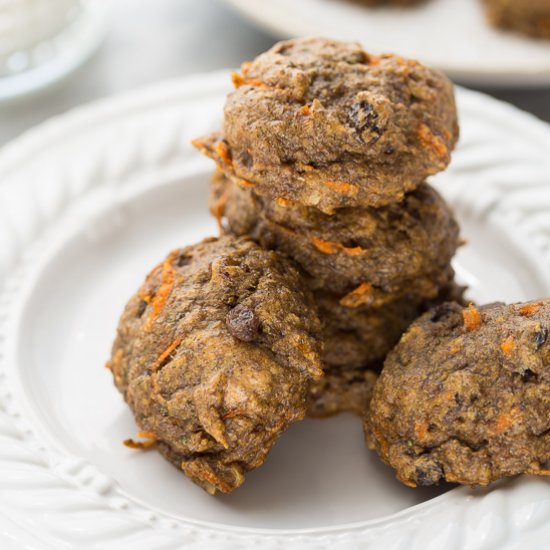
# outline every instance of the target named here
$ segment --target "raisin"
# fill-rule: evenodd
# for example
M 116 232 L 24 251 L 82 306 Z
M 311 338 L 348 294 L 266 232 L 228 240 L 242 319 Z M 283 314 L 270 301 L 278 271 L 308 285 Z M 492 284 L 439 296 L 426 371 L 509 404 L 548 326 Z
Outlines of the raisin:
M 357 103 L 352 106 L 349 115 L 352 126 L 361 134 L 367 129 L 379 134 L 381 133 L 381 128 L 377 125 L 378 115 L 374 110 L 371 104 L 368 101 L 364 100 Z
M 438 484 L 440 480 L 443 476 L 443 472 L 441 467 L 437 464 L 433 463 L 428 463 L 416 467 L 415 471 L 416 483 L 419 486 L 429 486 Z
M 188 265 L 191 261 L 191 256 L 190 256 L 186 254 L 181 254 L 178 258 L 176 263 L 178 267 L 182 267 Z
M 253 159 L 251 155 L 250 155 L 248 151 L 244 151 L 240 153 L 238 158 L 238 162 L 245 167 L 250 170 L 253 166 Z
M 548 338 L 548 329 L 545 327 L 541 327 L 540 331 L 537 332 L 535 336 L 535 342 L 536 348 L 537 350 L 541 348 L 546 342 Z
M 141 318 L 147 307 L 147 302 L 144 300 L 140 300 L 139 305 L 138 303 L 136 315 L 139 318 Z
M 537 381 L 537 374 L 532 371 L 533 370 L 527 369 L 522 373 L 521 374 L 521 378 L 523 382 Z
M 260 322 L 258 318 L 252 310 L 242 304 L 239 304 L 230 310 L 226 317 L 226 324 L 231 335 L 238 339 L 246 342 L 250 342 L 256 339 L 259 334 Z
M 454 311 L 452 303 L 444 303 L 439 305 L 434 308 L 430 317 L 430 321 L 436 323 L 444 320 Z

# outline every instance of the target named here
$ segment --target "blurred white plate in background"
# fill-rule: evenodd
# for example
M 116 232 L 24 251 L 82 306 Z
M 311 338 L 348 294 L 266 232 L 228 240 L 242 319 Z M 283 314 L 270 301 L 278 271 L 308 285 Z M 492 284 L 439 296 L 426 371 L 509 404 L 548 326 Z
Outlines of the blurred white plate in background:
M 550 522 L 550 480 L 524 476 L 486 489 L 411 489 L 396 482 L 393 472 L 364 447 L 360 420 L 347 414 L 324 421 L 307 420 L 291 428 L 276 444 L 265 465 L 249 475 L 245 485 L 232 495 L 211 498 L 155 452 L 141 453 L 125 448 L 120 441 L 136 433 L 132 417 L 104 367 L 121 309 L 151 267 L 172 248 L 189 244 L 217 231 L 207 209 L 207 192 L 213 165 L 190 147 L 190 139 L 218 126 L 230 76 L 225 71 L 167 83 L 79 109 L 36 128 L 0 151 L 0 548 L 105 550 L 300 549 L 437 549 L 458 548 L 515 550 L 518 543 L 546 544 Z M 524 300 L 550 294 L 549 156 L 550 129 L 532 117 L 480 94 L 457 90 L 463 135 L 449 171 L 433 179 L 455 210 L 468 244 L 461 249 L 455 262 L 459 278 L 471 287 L 470 296 L 480 302 Z
M 392 52 L 417 59 L 443 70 L 451 77 L 462 82 L 480 85 L 541 86 L 550 84 L 550 40 L 537 40 L 513 33 L 493 29 L 486 20 L 481 0 L 428 0 L 424 4 L 410 8 L 369 8 L 344 0 L 225 0 L 246 16 L 281 38 L 309 35 L 318 35 L 361 42 L 367 51 L 375 53 Z

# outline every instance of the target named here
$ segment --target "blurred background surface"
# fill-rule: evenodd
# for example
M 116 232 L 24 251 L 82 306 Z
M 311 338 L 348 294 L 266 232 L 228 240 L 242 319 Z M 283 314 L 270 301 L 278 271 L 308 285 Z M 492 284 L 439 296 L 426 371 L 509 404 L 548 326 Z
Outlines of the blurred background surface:
M 277 39 L 254 26 L 220 0 L 109 0 L 108 26 L 105 40 L 95 54 L 78 70 L 49 88 L 29 96 L 0 105 L 0 146 L 16 137 L 29 128 L 51 117 L 88 102 L 145 85 L 194 73 L 239 66 L 242 61 L 250 59 L 273 44 Z M 483 88 L 484 92 L 511 103 L 550 122 L 550 88 L 527 89 L 491 89 Z

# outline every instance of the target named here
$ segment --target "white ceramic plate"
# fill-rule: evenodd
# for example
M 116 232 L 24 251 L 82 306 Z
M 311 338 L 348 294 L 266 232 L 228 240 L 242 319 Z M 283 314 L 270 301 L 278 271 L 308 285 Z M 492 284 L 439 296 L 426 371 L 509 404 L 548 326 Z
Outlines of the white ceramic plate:
M 155 453 L 131 452 L 120 441 L 135 434 L 136 426 L 104 367 L 120 311 L 150 267 L 171 248 L 188 244 L 216 231 L 205 205 L 211 164 L 191 149 L 189 139 L 218 126 L 230 76 L 224 72 L 173 82 L 90 106 L 43 125 L 3 149 L 0 161 L 0 548 L 50 550 L 63 548 L 132 550 L 216 548 L 319 549 L 511 549 L 531 539 L 533 549 L 547 537 L 550 518 L 550 482 L 526 476 L 482 490 L 466 488 L 415 491 L 396 482 L 392 472 L 363 447 L 360 420 L 346 414 L 326 421 L 306 421 L 290 429 L 275 446 L 265 466 L 250 474 L 244 486 L 233 495 L 211 498 Z M 456 264 L 460 278 L 471 286 L 471 296 L 479 301 L 522 300 L 550 294 L 550 187 L 550 129 L 530 116 L 481 95 L 459 89 L 458 100 L 462 121 L 462 138 L 450 171 L 433 180 L 454 207 L 469 244 L 460 251 Z
M 226 0 L 243 14 L 281 38 L 309 35 L 318 35 L 362 42 L 366 50 L 373 52 L 396 52 L 404 56 L 415 58 L 445 71 L 454 79 L 478 85 L 500 85 L 529 86 L 550 84 L 550 40 L 536 40 L 517 34 L 493 29 L 486 21 L 481 0 L 429 0 L 424 4 L 410 8 L 368 8 L 345 0 L 236 0 Z

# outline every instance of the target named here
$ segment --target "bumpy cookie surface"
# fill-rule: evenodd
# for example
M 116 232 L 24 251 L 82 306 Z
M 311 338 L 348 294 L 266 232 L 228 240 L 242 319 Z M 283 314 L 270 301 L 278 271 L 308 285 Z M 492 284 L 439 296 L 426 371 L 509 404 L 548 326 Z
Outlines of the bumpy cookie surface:
M 515 30 L 528 35 L 541 38 L 550 38 L 550 0 L 484 0 L 488 17 L 492 24 L 498 27 Z
M 452 83 L 439 72 L 414 61 L 392 55 L 370 56 L 357 44 L 318 38 L 306 38 L 281 42 L 242 68 L 242 74 L 235 77 L 236 90 L 228 96 L 224 114 L 224 130 L 196 141 L 195 146 L 214 159 L 228 176 L 255 189 L 257 194 L 274 199 L 281 198 L 316 207 L 328 213 L 345 206 L 380 206 L 401 200 L 406 192 L 414 189 L 430 175 L 446 168 L 459 134 Z
M 228 231 L 238 235 L 249 235 L 266 247 L 283 251 L 296 261 L 310 277 L 310 287 L 349 296 L 342 298 L 342 303 L 352 308 L 362 305 L 379 306 L 406 296 L 420 301 L 434 298 L 447 281 L 450 262 L 458 246 L 458 226 L 450 209 L 436 191 L 425 183 L 407 194 L 401 202 L 378 208 L 371 207 L 340 209 L 330 216 L 313 207 L 307 207 L 285 199 L 272 201 L 217 175 L 212 182 L 210 204 L 212 212 L 219 218 L 225 216 Z
M 141 289 L 129 302 L 121 318 L 109 365 L 116 384 L 134 414 L 137 424 L 155 440 L 157 449 L 207 492 L 230 492 L 242 483 L 246 472 L 261 465 L 278 436 L 291 424 L 305 416 L 308 383 L 322 374 L 320 362 L 320 325 L 311 296 L 294 265 L 277 253 L 263 250 L 250 240 L 224 237 L 210 240 L 173 252 L 150 273 Z
M 465 309 L 454 303 L 443 304 L 428 312 L 415 322 L 387 358 L 374 391 L 366 424 L 367 441 L 396 472 L 399 479 L 409 485 L 431 485 L 443 480 L 460 483 L 485 485 L 494 480 L 523 473 L 542 472 L 543 465 L 550 457 L 550 299 L 530 303 L 510 305 L 495 304 L 477 309 L 472 306 Z

